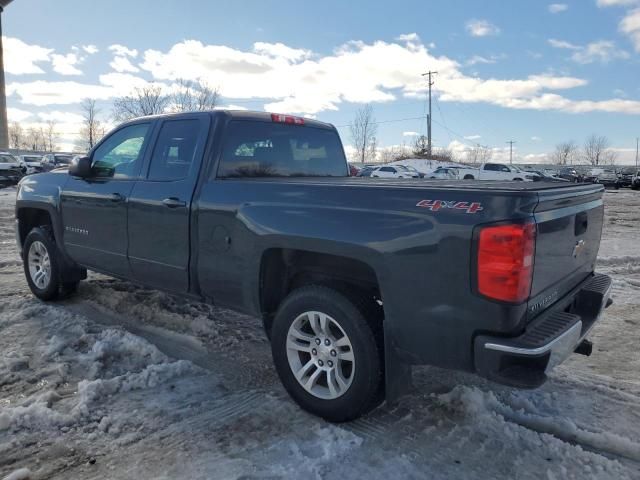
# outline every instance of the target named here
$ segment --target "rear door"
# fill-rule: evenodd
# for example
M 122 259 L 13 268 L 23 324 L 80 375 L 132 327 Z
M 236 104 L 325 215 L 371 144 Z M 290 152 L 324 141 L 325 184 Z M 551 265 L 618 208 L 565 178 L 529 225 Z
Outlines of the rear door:
M 129 260 L 133 278 L 147 285 L 182 293 L 189 291 L 190 231 L 190 216 L 194 191 L 202 162 L 210 119 L 209 115 L 196 114 L 189 116 L 164 120 L 159 127 L 159 131 L 146 171 L 134 187 L 129 202 L 128 230 L 129 250 Z
M 92 154 L 92 175 L 88 178 L 70 177 L 61 193 L 61 208 L 64 231 L 63 243 L 68 254 L 80 264 L 120 276 L 128 276 L 130 271 L 127 256 L 127 202 L 139 174 L 152 128 L 152 122 L 142 122 L 124 126 L 113 133 L 99 144 Z

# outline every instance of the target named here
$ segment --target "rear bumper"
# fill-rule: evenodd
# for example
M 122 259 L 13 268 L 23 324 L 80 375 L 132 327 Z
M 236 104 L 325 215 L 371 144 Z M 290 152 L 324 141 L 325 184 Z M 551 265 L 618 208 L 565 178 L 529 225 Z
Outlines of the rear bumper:
M 496 382 L 520 388 L 536 388 L 544 383 L 547 373 L 553 368 L 564 361 L 582 342 L 600 317 L 604 309 L 611 304 L 611 278 L 601 274 L 595 274 L 587 280 L 569 295 L 558 302 L 556 308 L 552 307 L 531 322 L 521 336 L 508 338 L 486 335 L 476 336 L 474 343 L 474 355 L 475 367 L 478 374 Z

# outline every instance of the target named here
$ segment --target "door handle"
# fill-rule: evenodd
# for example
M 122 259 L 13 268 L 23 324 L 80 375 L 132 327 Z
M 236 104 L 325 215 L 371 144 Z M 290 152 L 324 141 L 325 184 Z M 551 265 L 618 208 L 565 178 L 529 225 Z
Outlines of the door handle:
M 109 199 L 113 202 L 120 202 L 124 201 L 125 197 L 118 193 L 112 193 L 109 197 Z
M 163 199 L 162 203 L 169 208 L 185 207 L 186 206 L 186 202 L 182 201 L 177 198 L 173 197 Z

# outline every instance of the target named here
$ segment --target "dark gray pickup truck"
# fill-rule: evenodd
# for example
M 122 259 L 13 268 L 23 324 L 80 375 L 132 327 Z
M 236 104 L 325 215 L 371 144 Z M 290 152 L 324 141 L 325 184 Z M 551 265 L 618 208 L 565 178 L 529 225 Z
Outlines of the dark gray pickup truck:
M 36 296 L 47 301 L 74 291 L 88 269 L 261 317 L 271 342 L 274 364 L 287 391 L 305 409 L 332 421 L 351 420 L 379 404 L 402 394 L 410 383 L 411 366 L 423 364 L 473 372 L 500 383 L 522 388 L 534 388 L 545 382 L 547 372 L 574 351 L 589 354 L 592 347 L 585 337 L 609 302 L 611 278 L 594 273 L 603 220 L 603 186 L 547 183 L 408 180 L 350 178 L 341 141 L 333 126 L 313 120 L 267 113 L 220 111 L 139 118 L 115 128 L 86 157 L 76 158 L 68 169 L 29 176 L 20 183 L 16 202 L 17 235 L 28 285 Z

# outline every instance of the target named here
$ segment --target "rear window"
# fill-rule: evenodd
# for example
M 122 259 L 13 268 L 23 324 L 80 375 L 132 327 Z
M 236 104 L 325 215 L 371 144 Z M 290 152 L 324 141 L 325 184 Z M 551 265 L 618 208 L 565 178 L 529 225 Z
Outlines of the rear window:
M 56 155 L 54 156 L 57 163 L 60 164 L 67 165 L 71 163 L 72 157 L 73 156 L 61 155 Z
M 243 177 L 263 177 L 348 176 L 346 159 L 336 131 L 304 126 L 264 122 L 232 121 L 228 128 L 220 166 L 218 170 L 218 177 L 224 178 Z

